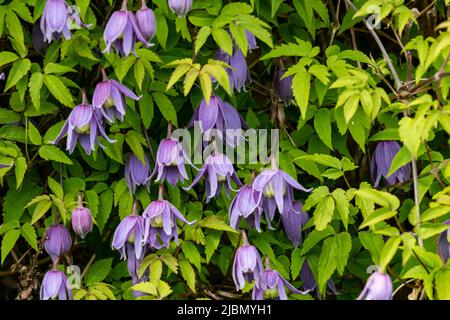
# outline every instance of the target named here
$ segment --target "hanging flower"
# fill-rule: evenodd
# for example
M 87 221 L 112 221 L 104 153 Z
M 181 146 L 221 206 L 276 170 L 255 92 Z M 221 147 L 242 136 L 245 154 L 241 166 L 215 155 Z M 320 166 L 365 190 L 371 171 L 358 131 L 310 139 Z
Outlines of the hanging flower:
M 146 39 L 149 43 L 151 39 L 152 39 L 155 34 L 156 30 L 156 20 L 155 15 L 152 9 L 148 8 L 146 5 L 145 0 L 142 0 L 142 4 L 140 9 L 136 12 L 136 17 L 137 23 L 142 34 Z
M 309 219 L 307 213 L 302 211 L 302 205 L 300 201 L 294 201 L 292 206 L 293 210 L 287 212 L 281 215 L 281 220 L 286 234 L 289 240 L 291 240 L 294 246 L 297 247 L 299 246 L 302 240 L 302 229 L 308 220 Z
M 229 209 L 229 214 L 230 226 L 237 230 L 241 219 L 242 218 L 246 219 L 247 223 L 250 228 L 255 228 L 261 233 L 260 225 L 261 215 L 261 211 L 259 205 L 260 193 L 256 192 L 251 185 L 243 185 L 239 190 L 232 202 Z
M 259 254 L 256 248 L 248 243 L 247 237 L 244 231 L 241 232 L 243 239 L 243 245 L 239 247 L 236 251 L 235 258 L 234 258 L 232 274 L 234 282 L 236 286 L 237 291 L 243 289 L 246 281 L 250 283 L 255 280 L 255 285 L 258 285 L 263 271 L 262 262 Z
M 439 254 L 442 260 L 444 265 L 445 265 L 447 261 L 450 257 L 450 233 L 449 229 L 448 229 L 444 231 L 439 235 L 438 250 Z M 446 221 L 443 223 L 450 226 L 450 219 Z
M 49 227 L 46 231 L 45 238 L 45 242 L 44 246 L 47 253 L 49 254 L 54 262 L 59 256 L 63 255 L 69 251 L 72 245 L 72 239 L 69 232 L 65 226 L 61 224 L 53 225 Z
M 288 76 L 284 78 L 282 78 L 283 76 L 286 72 L 286 70 L 279 70 L 275 72 L 273 81 L 274 91 L 278 98 L 283 101 L 285 105 L 289 105 L 291 101 L 293 95 L 292 90 L 292 82 L 293 76 Z
M 128 157 L 125 166 L 125 179 L 131 194 L 135 194 L 137 186 L 144 185 L 149 191 L 150 185 L 150 168 L 149 161 L 146 155 L 144 155 L 145 165 L 136 155 L 132 154 Z
M 169 7 L 173 13 L 177 15 L 179 17 L 185 17 L 191 9 L 192 8 L 193 0 L 169 0 L 168 3 Z
M 235 88 L 239 93 L 243 89 L 245 89 L 245 83 L 251 81 L 251 77 L 246 60 L 241 50 L 234 48 L 231 56 L 221 49 L 219 49 L 215 56 L 215 59 L 222 61 L 226 63 L 232 67 L 226 69 L 230 83 L 230 89 L 232 92 Z
M 78 206 L 73 209 L 71 217 L 73 231 L 78 234 L 83 240 L 87 234 L 91 231 L 93 226 L 92 217 L 91 211 L 87 208 L 83 206 L 81 193 L 78 196 Z
M 64 272 L 57 270 L 49 270 L 45 275 L 42 281 L 40 292 L 40 299 L 43 300 L 55 299 L 58 298 L 58 300 L 73 300 L 72 288 Z
M 392 282 L 390 276 L 382 272 L 374 272 L 368 279 L 366 284 L 363 290 L 360 295 L 357 299 L 360 300 L 392 300 L 393 287 Z

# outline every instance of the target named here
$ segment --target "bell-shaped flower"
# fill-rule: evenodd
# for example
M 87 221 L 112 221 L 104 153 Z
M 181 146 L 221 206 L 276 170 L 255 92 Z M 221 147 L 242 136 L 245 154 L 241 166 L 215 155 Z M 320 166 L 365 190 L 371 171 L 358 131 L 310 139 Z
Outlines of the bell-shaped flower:
M 443 231 L 439 236 L 438 247 L 438 252 L 445 266 L 447 261 L 450 257 L 450 232 L 448 228 L 447 230 Z M 450 226 L 450 219 L 446 221 L 443 223 Z
M 125 96 L 137 101 L 143 96 L 138 96 L 125 86 L 115 80 L 108 79 L 108 78 L 104 70 L 102 68 L 103 81 L 97 84 L 94 91 L 92 103 L 93 107 L 101 111 L 103 115 L 110 123 L 114 122 L 115 118 L 122 122 L 126 112 L 126 105 Z
M 56 139 L 51 143 L 56 144 L 67 134 L 67 146 L 66 148 L 71 154 L 74 150 L 78 140 L 88 156 L 95 148 L 96 144 L 103 148 L 103 147 L 98 140 L 98 133 L 109 142 L 114 143 L 115 141 L 110 139 L 107 135 L 103 127 L 101 114 L 95 110 L 92 106 L 88 104 L 84 92 L 83 95 L 83 103 L 75 107 L 71 112 L 68 118 Z
M 287 212 L 281 215 L 281 220 L 286 234 L 289 240 L 291 240 L 294 246 L 297 247 L 299 246 L 302 240 L 302 229 L 308 220 L 309 219 L 307 213 L 302 210 L 302 205 L 300 201 L 295 201 L 292 206 L 293 210 Z
M 63 255 L 69 251 L 72 245 L 72 239 L 70 234 L 66 227 L 61 224 L 56 225 L 52 225 L 46 230 L 45 237 L 45 241 L 44 246 L 47 253 L 49 254 L 54 262 L 59 256 Z
M 407 181 L 410 177 L 410 168 L 409 164 L 405 165 L 398 169 L 389 176 L 388 175 L 392 162 L 397 153 L 400 151 L 401 147 L 396 141 L 382 141 L 377 144 L 371 162 L 371 171 L 372 179 L 374 182 L 374 187 L 377 188 L 381 182 L 381 178 L 384 178 L 385 183 L 388 185 L 392 185 L 396 183 L 401 183 Z
M 71 38 L 71 30 L 72 24 L 85 27 L 90 27 L 90 25 L 84 25 L 81 21 L 79 17 L 79 12 L 76 12 L 70 7 L 66 4 L 65 0 L 47 0 L 45 4 L 44 8 L 40 22 L 40 28 L 44 37 L 45 41 L 49 43 L 58 38 L 62 33 L 66 40 Z
M 125 166 L 125 179 L 131 194 L 135 194 L 137 186 L 145 185 L 148 190 L 150 186 L 150 168 L 149 161 L 146 155 L 144 155 L 145 165 L 136 155 L 132 154 L 128 157 Z
M 40 293 L 40 299 L 43 300 L 55 299 L 62 300 L 73 300 L 72 288 L 64 272 L 57 270 L 50 270 L 45 274 L 41 284 Z
M 268 299 L 272 300 L 276 299 L 283 300 L 287 300 L 287 296 L 286 294 L 285 287 L 289 289 L 292 293 L 299 294 L 305 294 L 308 292 L 303 292 L 295 288 L 276 271 L 271 269 L 269 265 L 268 259 L 266 259 L 266 270 L 262 274 L 260 278 L 258 284 L 257 282 L 253 288 L 252 295 L 252 300 L 261 300 Z
M 393 288 L 392 281 L 389 275 L 379 271 L 373 273 L 368 279 L 366 284 L 363 290 L 360 295 L 357 299 L 360 300 L 392 300 Z
M 121 255 L 121 259 L 129 259 L 132 254 L 136 259 L 140 259 L 144 252 L 143 238 L 144 232 L 144 221 L 143 217 L 136 214 L 135 211 L 135 205 L 133 205 L 133 213 L 125 217 L 120 223 L 117 227 L 115 231 L 112 243 L 112 248 L 119 251 Z
M 242 231 L 244 241 L 243 245 L 238 248 L 235 255 L 233 264 L 232 275 L 237 291 L 243 289 L 247 280 L 248 284 L 255 280 L 255 285 L 258 285 L 263 272 L 263 268 L 261 258 L 256 248 L 248 243 L 248 241 L 244 231 Z
M 152 9 L 148 8 L 146 5 L 145 0 L 143 0 L 141 8 L 137 11 L 135 15 L 136 17 L 137 23 L 142 34 L 146 39 L 149 43 L 151 39 L 152 39 L 155 34 L 156 30 L 156 18 L 154 13 Z
M 156 158 L 156 164 L 153 172 L 151 176 L 152 178 L 157 172 L 157 177 L 155 181 L 158 182 L 163 183 L 166 179 L 171 185 L 175 186 L 180 179 L 182 183 L 185 179 L 189 179 L 185 167 L 185 158 L 182 146 L 178 139 L 170 138 L 166 138 L 161 141 L 158 148 Z
M 302 289 L 308 292 L 312 291 L 317 288 L 317 286 L 314 276 L 308 263 L 307 259 L 305 259 L 301 268 L 299 276 L 300 280 L 303 282 Z M 339 293 L 336 288 L 332 279 L 331 277 L 327 282 L 327 286 L 334 294 L 335 295 L 339 294 Z M 318 298 L 320 295 L 320 291 L 318 289 L 316 290 Z
M 216 54 L 215 59 L 222 61 L 226 63 L 231 66 L 231 69 L 229 68 L 226 69 L 229 79 L 230 85 L 230 89 L 232 92 L 235 88 L 239 93 L 243 89 L 245 89 L 245 83 L 251 81 L 251 77 L 246 60 L 241 50 L 234 48 L 232 56 L 229 55 L 220 48 Z
M 246 30 L 245 31 L 246 37 L 249 51 L 251 52 L 251 51 L 259 48 L 259 46 L 257 45 L 255 36 L 250 31 Z
M 84 239 L 87 234 L 92 230 L 93 225 L 91 212 L 88 208 L 84 207 L 82 201 L 81 194 L 79 194 L 78 202 L 78 206 L 73 209 L 71 217 L 72 227 L 75 233 L 77 233 L 80 237 Z
M 128 56 L 132 51 L 135 55 L 135 46 L 137 39 L 146 46 L 149 47 L 153 44 L 148 43 L 141 31 L 135 16 L 131 11 L 127 10 L 127 1 L 124 1 L 121 9 L 113 13 L 105 26 L 104 35 L 103 35 L 106 46 L 104 53 L 109 53 L 113 45 L 115 50 L 123 56 Z
M 275 72 L 273 81 L 274 91 L 276 95 L 279 99 L 283 101 L 285 105 L 289 105 L 291 101 L 293 95 L 292 90 L 292 82 L 293 76 L 288 76 L 284 78 L 283 77 L 284 73 L 285 75 L 286 70 L 279 70 Z
M 270 222 L 274 219 L 275 209 L 278 208 L 279 213 L 282 215 L 288 212 L 294 212 L 301 213 L 295 209 L 292 204 L 294 199 L 293 194 L 293 188 L 305 192 L 310 192 L 312 189 L 306 189 L 286 173 L 278 168 L 272 167 L 274 168 L 263 170 L 255 179 L 253 186 L 256 192 L 261 192 L 262 200 L 262 207 L 265 213 L 266 218 L 270 228 L 271 228 Z
M 192 225 L 196 221 L 188 222 L 181 212 L 169 202 L 163 199 L 161 194 L 159 200 L 151 202 L 145 210 L 143 214 L 145 223 L 144 232 L 144 242 L 153 248 L 158 249 L 164 247 L 168 248 L 169 244 L 172 239 L 178 244 L 178 235 L 177 220 L 184 223 Z
M 173 13 L 179 17 L 185 17 L 191 9 L 193 4 L 193 0 L 168 0 L 168 3 L 169 7 Z
M 230 205 L 229 212 L 229 216 L 230 226 L 237 230 L 241 219 L 244 218 L 251 229 L 256 228 L 257 231 L 261 232 L 260 225 L 261 216 L 261 212 L 258 201 L 259 201 L 260 197 L 259 193 L 255 191 L 251 185 L 245 185 L 241 187 L 233 200 Z
M 229 159 L 223 154 L 214 154 L 209 156 L 208 156 L 205 162 L 200 171 L 193 181 L 191 185 L 184 190 L 188 190 L 198 183 L 201 178 L 205 175 L 206 181 L 206 187 L 207 203 L 214 197 L 218 196 L 221 191 L 223 185 L 226 191 L 227 195 L 229 195 L 229 189 L 233 190 L 231 183 L 232 179 L 238 186 L 242 185 L 239 179 L 236 174 L 233 166 Z

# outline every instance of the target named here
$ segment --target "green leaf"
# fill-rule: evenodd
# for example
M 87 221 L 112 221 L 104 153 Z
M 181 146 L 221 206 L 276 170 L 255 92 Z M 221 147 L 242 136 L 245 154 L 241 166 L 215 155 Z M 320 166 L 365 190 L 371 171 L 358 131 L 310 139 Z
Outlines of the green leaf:
M 139 106 L 140 114 L 145 128 L 148 129 L 150 126 L 151 122 L 153 118 L 154 111 L 153 100 L 149 94 L 144 94 L 142 98 L 138 101 Z
M 9 230 L 5 235 L 2 241 L 1 248 L 1 263 L 2 265 L 7 256 L 13 248 L 18 239 L 20 235 L 20 231 L 18 230 Z
M 388 208 L 381 208 L 374 211 L 374 212 L 364 219 L 363 223 L 359 226 L 358 230 L 365 228 L 365 227 L 373 225 L 380 222 L 391 218 L 395 216 L 398 213 L 395 211 L 393 211 Z
M 35 145 L 41 145 L 42 143 L 42 137 L 38 129 L 34 126 L 32 122 L 28 121 L 28 136 L 32 144 L 33 143 Z
M 87 199 L 88 206 L 93 216 L 93 217 L 97 217 L 98 212 L 99 208 L 99 198 L 98 194 L 94 191 L 93 190 L 89 190 L 85 192 L 85 195 Z
M 324 198 L 330 194 L 329 191 L 328 187 L 324 186 L 320 186 L 320 187 L 315 188 L 311 194 L 305 202 L 303 209 L 307 211 L 323 200 Z
M 237 46 L 242 52 L 245 57 L 247 54 L 248 48 L 248 44 L 247 37 L 245 31 L 245 29 L 238 25 L 233 22 L 229 24 L 229 29 L 234 40 Z
M 156 26 L 157 24 L 156 33 L 156 37 L 158 41 L 165 50 L 168 36 L 168 26 L 166 18 L 161 12 L 160 14 L 156 14 Z
M 0 67 L 7 64 L 17 61 L 19 58 L 15 53 L 7 51 L 2 51 L 4 52 L 0 52 Z
M 237 233 L 237 231 L 222 220 L 222 219 L 215 215 L 211 215 L 199 221 L 199 226 L 206 228 L 224 231 L 235 233 Z
M 109 258 L 101 260 L 100 260 L 94 263 L 88 270 L 85 275 L 85 285 L 90 286 L 96 283 L 103 281 L 108 275 L 112 269 L 111 267 L 112 265 L 113 258 Z
M 142 62 L 141 61 L 137 61 L 134 65 L 134 78 L 139 89 L 140 90 L 142 90 L 142 84 L 144 80 L 145 76 L 145 68 Z
M 305 257 L 301 255 L 301 250 L 300 248 L 296 248 L 292 251 L 291 258 L 291 271 L 292 279 L 295 280 L 299 275 L 304 263 L 305 259 Z
M 401 147 L 401 148 L 394 157 L 391 163 L 391 165 L 389 171 L 387 175 L 388 177 L 392 175 L 397 170 L 411 161 L 411 154 L 408 149 L 404 146 Z
M 20 232 L 23 237 L 33 249 L 38 250 L 38 246 L 37 237 L 34 227 L 28 223 L 26 223 L 20 228 Z
M 99 206 L 98 213 L 96 217 L 97 226 L 98 226 L 100 233 L 102 233 L 107 221 L 110 215 L 112 210 L 113 200 L 113 192 L 109 189 L 100 194 L 99 199 Z
M 385 244 L 381 252 L 380 257 L 380 264 L 379 266 L 381 271 L 384 272 L 384 271 L 394 256 L 398 249 L 402 240 L 403 239 L 399 236 L 394 236 L 389 239 Z
M 43 78 L 44 82 L 46 86 L 52 94 L 59 102 L 68 107 L 73 107 L 73 98 L 69 90 L 59 77 L 54 75 L 45 75 Z
M 331 226 L 327 226 L 324 230 L 320 231 L 316 230 L 312 230 L 307 237 L 304 242 L 302 246 L 301 253 L 301 255 L 304 255 L 317 245 L 320 241 L 330 236 L 335 234 L 334 230 Z
M 179 265 L 182 277 L 185 279 L 190 289 L 195 293 L 196 292 L 195 283 L 196 285 L 195 272 L 190 263 L 186 260 L 179 260 Z
M 347 230 L 348 225 L 349 209 L 349 202 L 343 189 L 338 188 L 333 191 L 332 196 L 334 200 L 342 221 L 346 230 Z
M 361 242 L 361 243 L 364 247 L 366 249 L 371 253 L 373 262 L 377 265 L 379 265 L 380 261 L 380 256 L 384 243 L 383 236 L 381 235 L 366 231 L 362 232 L 359 232 L 359 238 Z
M 270 59 L 287 56 L 292 56 L 305 57 L 309 55 L 312 50 L 312 47 L 310 42 L 304 42 L 306 43 L 298 44 L 290 43 L 286 44 L 282 44 L 271 51 L 267 54 L 262 57 L 261 60 L 265 60 Z
M 133 55 L 129 55 L 126 59 L 120 59 L 115 66 L 114 70 L 117 77 L 119 81 L 122 81 L 125 77 L 129 71 L 131 67 L 135 64 L 137 58 Z
M 207 104 L 209 104 L 211 95 L 212 93 L 212 83 L 210 75 L 204 72 L 200 72 L 199 74 L 200 84 L 203 96 Z
M 437 296 L 439 300 L 450 300 L 450 269 L 448 268 L 444 270 L 437 270 L 437 271 L 435 275 L 435 282 L 436 286 Z
M 233 43 L 231 38 L 228 32 L 221 28 L 212 28 L 212 36 L 215 41 L 221 49 L 231 56 L 233 53 Z
M 415 120 L 408 117 L 403 117 L 399 122 L 399 134 L 402 141 L 408 150 L 416 157 L 418 152 L 421 141 L 421 134 L 410 134 L 413 133 L 420 133 L 422 129 L 419 125 L 418 121 Z
M 320 231 L 324 230 L 331 220 L 334 212 L 335 204 L 333 197 L 329 196 L 327 198 L 322 201 L 318 203 L 314 212 L 314 223 L 316 227 L 317 230 Z
M 9 72 L 7 81 L 4 90 L 5 92 L 19 82 L 19 80 L 27 74 L 31 67 L 31 61 L 28 59 L 23 59 L 16 61 Z
M 392 210 L 396 210 L 400 207 L 400 202 L 398 198 L 390 193 L 369 188 L 362 188 L 358 190 L 355 193 L 360 196 L 376 203 L 383 207 L 388 208 Z
M 310 80 L 311 76 L 307 71 L 303 71 L 296 74 L 293 79 L 292 86 L 293 94 L 298 105 L 302 116 L 302 119 L 306 119 L 306 115 L 307 109 L 309 103 L 310 87 Z
M 171 121 L 174 125 L 176 127 L 178 127 L 177 117 L 177 113 L 172 103 L 167 96 L 163 94 L 158 92 L 153 92 L 152 96 L 161 113 L 167 121 Z
M 207 40 L 211 33 L 211 28 L 208 26 L 202 26 L 196 36 L 195 41 L 195 45 L 194 47 L 195 53 L 196 55 Z
M 141 135 L 136 132 L 132 130 L 127 133 L 125 140 L 128 145 L 133 152 L 144 165 L 146 163 L 145 158 L 145 153 L 143 147 L 143 143 L 144 145 L 146 144 L 146 140 Z
M 166 90 L 168 90 L 184 75 L 188 72 L 192 65 L 192 61 L 191 59 L 187 59 L 191 61 L 191 63 L 184 63 L 178 64 L 178 65 L 172 73 L 166 88 Z
M 44 75 L 40 72 L 36 72 L 31 75 L 29 85 L 29 89 L 31 100 L 35 108 L 38 110 L 40 109 L 41 90 L 43 83 L 44 79 Z
M 182 251 L 189 262 L 196 266 L 197 269 L 200 273 L 201 267 L 201 257 L 196 246 L 193 243 L 189 241 L 183 241 L 181 244 Z
M 320 108 L 322 109 L 319 109 L 314 118 L 314 127 L 319 137 L 329 148 L 333 150 L 331 135 L 332 131 L 331 130 L 331 119 L 329 110 L 324 108 Z
M 42 145 L 39 150 L 39 154 L 43 159 L 47 160 L 51 160 L 70 165 L 74 163 L 70 160 L 70 159 L 65 153 L 55 146 L 51 145 Z
M 221 239 L 222 232 L 216 231 L 211 231 L 206 235 L 205 240 L 205 247 L 206 263 L 209 263 L 210 260 L 215 251 L 216 251 Z
M 222 66 L 218 64 L 213 64 L 209 63 L 202 68 L 202 71 L 208 73 L 210 76 L 215 78 L 223 89 L 229 94 L 231 94 L 230 89 L 230 83 L 228 75 L 223 66 Z
M 48 185 L 50 189 L 58 198 L 62 199 L 64 196 L 63 188 L 61 186 L 58 182 L 49 176 L 48 179 Z
M 178 271 L 178 263 L 177 259 L 169 254 L 162 254 L 160 258 L 172 272 L 177 273 Z
M 15 159 L 15 167 L 16 185 L 16 189 L 19 189 L 23 181 L 27 168 L 27 163 L 25 158 L 23 157 L 19 157 Z
M 45 215 L 51 207 L 52 203 L 51 201 L 47 199 L 48 200 L 41 200 L 41 201 L 37 203 L 33 212 L 31 223 L 32 224 L 36 223 L 39 219 Z
M 55 63 L 51 62 L 45 66 L 44 71 L 45 74 L 63 74 L 69 72 L 75 72 L 77 71 L 69 67 Z

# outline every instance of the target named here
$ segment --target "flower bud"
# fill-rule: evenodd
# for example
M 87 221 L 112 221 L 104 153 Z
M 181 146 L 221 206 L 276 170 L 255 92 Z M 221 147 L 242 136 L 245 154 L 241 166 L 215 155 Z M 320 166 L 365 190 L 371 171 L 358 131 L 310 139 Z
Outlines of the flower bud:
M 177 16 L 181 17 L 185 17 L 190 10 L 192 6 L 193 2 L 193 0 L 169 0 L 168 3 L 170 8 Z
M 292 98 L 292 76 L 288 76 L 284 78 L 282 78 L 282 77 L 286 71 L 284 70 L 279 70 L 275 72 L 274 79 L 274 90 L 276 95 L 283 101 L 285 105 L 289 105 Z
M 72 239 L 69 232 L 64 225 L 60 224 L 58 225 L 54 225 L 48 228 L 46 232 L 46 238 L 44 246 L 46 251 L 51 257 L 53 261 L 58 257 L 67 253 L 70 249 L 72 245 Z
M 73 209 L 72 214 L 72 227 L 75 233 L 79 235 L 83 240 L 87 234 L 92 230 L 93 225 L 91 211 L 87 208 L 83 207 L 82 202 L 81 196 L 79 196 L 79 200 L 78 207 Z
M 156 19 L 153 10 L 144 6 L 143 6 L 135 14 L 139 28 L 142 34 L 146 39 L 148 42 L 153 37 L 156 31 Z

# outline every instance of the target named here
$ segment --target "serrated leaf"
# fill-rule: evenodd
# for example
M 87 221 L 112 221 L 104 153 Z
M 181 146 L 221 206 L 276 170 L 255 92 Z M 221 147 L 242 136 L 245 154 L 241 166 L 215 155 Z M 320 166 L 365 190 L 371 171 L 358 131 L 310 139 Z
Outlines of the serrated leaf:
M 26 223 L 20 227 L 20 232 L 23 237 L 33 249 L 38 250 L 37 236 L 35 230 L 33 226 L 28 223 Z
M 324 230 L 331 220 L 334 212 L 335 204 L 333 197 L 327 195 L 326 199 L 324 199 L 318 203 L 314 212 L 314 223 L 318 231 Z
M 36 223 L 39 219 L 45 215 L 51 207 L 52 203 L 51 201 L 47 199 L 46 201 L 45 199 L 38 202 L 33 212 L 31 223 L 32 224 Z
M 7 232 L 3 238 L 1 245 L 1 263 L 2 265 L 7 256 L 13 248 L 18 239 L 20 235 L 20 231 L 18 230 L 11 230 Z
M 306 71 L 297 73 L 293 78 L 292 85 L 293 94 L 298 105 L 301 113 L 302 119 L 306 119 L 306 114 L 309 102 L 310 88 L 310 81 L 311 75 Z
M 197 54 L 208 38 L 210 36 L 211 32 L 211 28 L 208 26 L 202 26 L 196 36 L 195 40 L 195 44 L 194 48 L 195 54 Z
M 28 59 L 22 59 L 17 61 L 16 61 L 9 72 L 7 81 L 5 87 L 4 91 L 6 92 L 9 89 L 15 85 L 27 74 L 31 67 L 31 61 Z
M 43 159 L 47 160 L 51 160 L 59 162 L 70 165 L 74 163 L 68 158 L 66 154 L 55 146 L 51 145 L 42 145 L 39 150 L 39 154 Z
M 199 222 L 199 226 L 207 228 L 212 229 L 230 232 L 234 233 L 238 232 L 233 228 L 224 222 L 225 221 L 219 218 L 219 217 L 214 215 L 210 215 Z
M 27 168 L 27 163 L 25 158 L 23 157 L 18 157 L 17 159 L 16 157 L 14 164 L 15 168 L 16 184 L 16 189 L 19 189 L 23 181 Z
M 158 108 L 164 117 L 167 121 L 171 121 L 173 123 L 175 127 L 178 127 L 177 116 L 176 110 L 172 103 L 167 96 L 161 93 L 155 92 L 152 95 L 155 102 Z
M 103 281 L 108 275 L 110 273 L 112 264 L 113 258 L 109 258 L 101 260 L 100 260 L 94 263 L 88 270 L 85 275 L 84 281 L 87 286 L 90 286 L 96 283 Z
M 65 84 L 64 84 L 58 76 L 52 75 L 44 75 L 43 78 L 44 83 L 51 93 L 59 102 L 68 107 L 73 107 L 73 98 L 69 90 Z
M 189 262 L 196 266 L 197 269 L 200 273 L 201 267 L 201 257 L 199 252 L 197 248 L 192 242 L 188 241 L 184 241 L 181 243 L 181 247 L 185 257 L 186 257 Z
M 179 260 L 179 265 L 182 277 L 185 279 L 189 287 L 194 293 L 196 292 L 196 288 L 195 287 L 196 281 L 195 272 L 190 263 L 186 260 Z
M 331 119 L 329 110 L 324 108 L 320 108 L 322 109 L 319 109 L 314 118 L 314 127 L 319 137 L 329 148 L 333 150 L 331 135 Z

